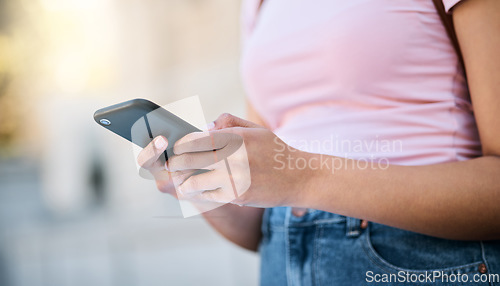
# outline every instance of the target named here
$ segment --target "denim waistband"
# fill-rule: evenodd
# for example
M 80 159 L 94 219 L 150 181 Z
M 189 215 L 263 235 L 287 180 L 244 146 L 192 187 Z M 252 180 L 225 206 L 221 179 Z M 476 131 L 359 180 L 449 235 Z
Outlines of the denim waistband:
M 276 207 L 278 208 L 266 209 L 264 220 L 268 222 L 268 226 L 276 230 L 288 228 L 297 228 L 333 224 L 345 225 L 346 231 L 346 235 L 350 237 L 354 237 L 359 235 L 361 231 L 360 226 L 361 220 L 356 218 L 350 217 L 318 210 L 308 209 L 303 216 L 297 216 L 292 213 L 292 208 L 288 207 Z

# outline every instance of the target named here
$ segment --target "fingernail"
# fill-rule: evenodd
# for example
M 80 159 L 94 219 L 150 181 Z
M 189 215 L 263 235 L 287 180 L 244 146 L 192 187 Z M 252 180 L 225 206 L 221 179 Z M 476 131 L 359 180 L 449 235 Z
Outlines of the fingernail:
M 167 141 L 162 137 L 157 137 L 159 138 L 155 139 L 155 144 L 154 142 L 156 149 L 162 149 L 166 148 L 167 144 Z
M 215 128 L 215 122 L 211 121 L 213 122 L 208 123 L 207 126 L 207 130 L 211 131 L 212 130 Z

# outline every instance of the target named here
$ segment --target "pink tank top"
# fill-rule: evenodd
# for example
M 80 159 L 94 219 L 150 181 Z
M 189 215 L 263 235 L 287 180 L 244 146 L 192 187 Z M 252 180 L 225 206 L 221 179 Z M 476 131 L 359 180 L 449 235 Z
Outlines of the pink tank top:
M 257 14 L 259 0 L 246 0 L 243 4 L 242 24 L 243 30 L 242 77 L 249 100 L 273 131 L 288 144 L 304 151 L 367 160 L 385 157 L 391 164 L 410 165 L 429 164 L 470 159 L 481 155 L 479 139 L 464 75 L 450 41 L 431 0 L 348 0 L 266 0 Z M 443 0 L 448 11 L 460 0 Z

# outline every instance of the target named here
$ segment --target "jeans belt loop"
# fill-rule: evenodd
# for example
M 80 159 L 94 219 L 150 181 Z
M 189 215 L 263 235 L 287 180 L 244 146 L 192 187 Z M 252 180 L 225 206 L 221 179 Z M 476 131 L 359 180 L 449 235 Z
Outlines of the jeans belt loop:
M 358 218 L 346 217 L 346 236 L 349 237 L 357 237 L 361 234 L 360 225 L 361 220 L 357 219 Z

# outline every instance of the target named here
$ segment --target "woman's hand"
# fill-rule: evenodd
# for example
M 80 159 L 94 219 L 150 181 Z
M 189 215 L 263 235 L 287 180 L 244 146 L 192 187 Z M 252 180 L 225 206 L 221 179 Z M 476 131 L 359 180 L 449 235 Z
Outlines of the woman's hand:
M 300 157 L 307 159 L 307 154 L 288 146 L 273 133 L 265 128 L 250 122 L 228 114 L 223 114 L 215 122 L 211 132 L 199 132 L 188 134 L 174 144 L 175 157 L 169 158 L 168 169 L 173 175 L 173 183 L 177 186 L 178 194 L 181 198 L 222 203 L 234 203 L 240 205 L 260 207 L 270 207 L 288 205 L 292 205 L 295 200 L 299 198 L 304 187 L 310 177 L 308 171 L 295 168 L 286 168 L 283 159 L 294 160 Z M 206 173 L 190 176 L 193 169 L 210 169 Z M 168 191 L 171 187 L 170 181 L 167 185 L 160 184 L 158 188 L 166 188 Z
M 239 207 L 232 204 L 218 205 L 219 207 L 213 209 L 214 203 L 210 201 L 193 201 L 193 196 L 178 196 L 175 187 L 176 182 L 178 184 L 184 182 L 186 178 L 197 170 L 188 170 L 173 172 L 167 171 L 165 165 L 159 159 L 167 148 L 168 142 L 166 138 L 159 136 L 140 152 L 137 159 L 139 165 L 153 175 L 156 181 L 158 189 L 164 193 L 168 193 L 180 199 L 184 199 L 190 197 L 190 202 L 200 210 L 206 220 L 213 228 L 230 241 L 242 247 L 252 251 L 257 251 L 261 236 L 260 230 L 263 210 L 259 208 L 245 207 Z M 233 116 L 222 116 L 215 123 L 217 124 L 211 130 L 215 130 L 244 123 L 245 122 L 252 125 L 242 125 L 246 127 L 253 127 L 257 125 L 244 121 L 232 122 Z M 195 196 L 199 199 L 205 199 L 203 195 Z M 174 157 L 168 159 L 172 161 Z

